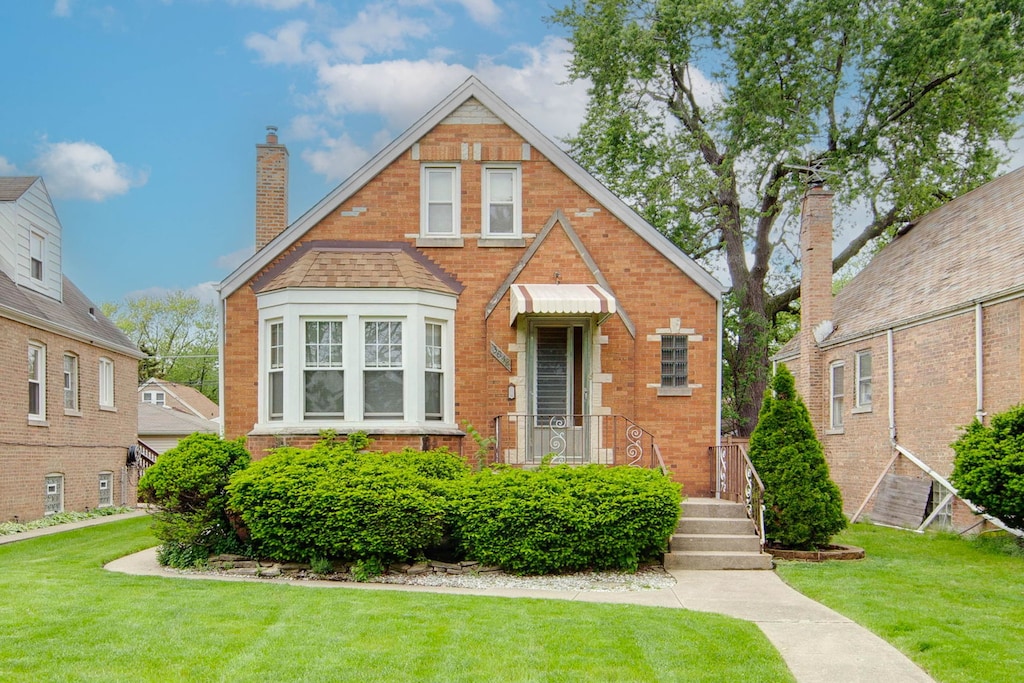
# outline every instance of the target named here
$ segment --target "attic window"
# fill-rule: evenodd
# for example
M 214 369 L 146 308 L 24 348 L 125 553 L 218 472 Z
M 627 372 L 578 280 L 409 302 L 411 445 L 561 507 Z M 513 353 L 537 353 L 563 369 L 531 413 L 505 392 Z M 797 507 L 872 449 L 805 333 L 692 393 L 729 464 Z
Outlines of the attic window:
M 422 169 L 421 182 L 421 237 L 457 237 L 460 233 L 460 177 L 458 165 L 424 165 Z
M 153 404 L 159 406 L 165 406 L 165 392 L 159 391 L 145 391 L 142 398 L 143 402 Z
M 43 277 L 44 236 L 34 231 L 30 233 L 30 275 L 32 279 L 42 283 Z

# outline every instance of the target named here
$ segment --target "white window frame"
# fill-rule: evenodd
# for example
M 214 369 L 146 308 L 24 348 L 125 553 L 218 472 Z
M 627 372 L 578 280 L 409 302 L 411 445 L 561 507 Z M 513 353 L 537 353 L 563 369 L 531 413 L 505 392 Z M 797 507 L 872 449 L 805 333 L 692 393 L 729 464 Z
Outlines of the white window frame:
M 46 421 L 46 345 L 36 342 L 30 342 L 28 346 L 28 389 L 29 393 L 28 418 L 33 421 Z M 36 411 L 32 412 L 32 400 L 34 390 L 36 401 Z M 33 376 L 32 359 L 35 353 L 35 373 Z
M 109 471 L 99 473 L 98 486 L 98 508 L 111 507 L 113 504 L 113 473 Z
M 35 230 L 30 230 L 29 259 L 29 275 L 32 281 L 42 284 L 44 280 L 46 272 L 45 263 L 45 254 L 46 236 Z M 38 263 L 38 278 L 36 273 L 37 265 Z
M 856 353 L 855 372 L 856 377 L 855 382 L 855 406 L 854 410 L 858 412 L 870 412 L 872 408 L 872 402 L 870 396 L 867 401 L 862 400 L 862 389 L 866 386 L 870 394 L 872 390 L 872 385 L 873 365 L 872 354 L 870 350 L 864 350 Z M 871 367 L 865 375 L 863 365 L 866 357 Z
M 343 388 L 344 382 L 345 368 L 344 357 L 346 320 L 337 318 L 306 318 L 302 319 L 303 349 L 302 377 L 303 381 L 303 420 L 344 419 L 345 412 L 344 399 L 345 394 L 343 389 L 341 410 L 336 412 L 310 413 L 306 400 L 306 376 L 308 372 L 332 371 L 341 373 Z M 335 324 L 339 326 L 340 338 L 335 338 L 332 334 L 329 342 L 325 345 L 320 343 L 319 340 L 313 341 L 308 337 L 308 324 L 329 324 L 332 330 Z M 324 346 L 328 346 L 328 359 L 324 361 L 317 360 L 310 363 L 309 350 L 311 345 L 317 348 Z M 340 356 L 335 353 L 335 346 Z
M 844 428 L 844 424 L 843 413 L 845 409 L 845 365 L 845 361 L 835 361 L 829 365 L 829 431 L 836 432 L 842 432 Z M 836 378 L 838 373 L 841 374 L 842 382 L 842 386 L 837 394 Z
M 444 322 L 428 319 L 424 321 L 423 367 L 424 375 L 423 409 L 425 421 L 445 421 L 445 377 L 447 373 L 445 365 L 445 347 L 446 335 Z M 439 382 L 440 399 L 439 412 L 427 412 L 427 389 L 428 385 L 427 376 L 440 375 L 440 380 L 432 379 L 431 382 Z M 437 343 L 433 344 L 435 330 Z
M 50 516 L 64 511 L 64 474 L 52 472 L 44 476 L 44 516 Z M 47 509 L 48 504 L 46 499 L 50 496 L 59 496 L 59 500 L 55 509 Z
M 80 408 L 79 403 L 79 360 L 78 356 L 71 353 L 65 353 L 63 357 L 63 403 L 65 411 L 74 414 L 79 413 Z
M 359 429 L 376 433 L 444 433 L 459 430 L 454 421 L 454 322 L 457 299 L 454 295 L 426 291 L 396 290 L 322 289 L 318 290 L 279 290 L 259 295 L 258 304 L 260 321 L 258 398 L 260 412 L 252 434 L 316 434 L 324 428 L 348 432 Z M 305 419 L 303 413 L 304 320 L 343 320 L 345 417 L 337 419 Z M 366 418 L 363 406 L 364 380 L 364 321 L 402 320 L 403 324 L 403 418 Z M 442 366 L 445 370 L 442 388 L 443 420 L 427 419 L 425 413 L 425 322 L 442 324 Z M 282 382 L 284 401 L 281 418 L 272 420 L 269 411 L 269 338 L 271 322 L 282 324 L 283 350 Z
M 278 319 L 270 321 L 265 325 L 267 341 L 266 362 L 266 393 L 267 397 L 265 403 L 267 414 L 267 419 L 273 421 L 283 420 L 284 410 L 284 375 L 285 359 L 284 324 L 282 320 Z M 274 376 L 281 385 L 282 403 L 280 412 L 275 411 L 273 403 L 274 399 L 271 386 Z
M 363 337 L 363 342 L 360 346 L 360 352 L 362 359 L 362 396 L 363 420 L 399 420 L 404 421 L 408 411 L 406 397 L 406 389 L 408 382 L 407 362 L 408 356 L 409 328 L 408 321 L 403 318 L 383 318 L 371 317 L 360 320 L 360 326 Z M 402 408 L 401 415 L 394 413 L 375 413 L 371 414 L 366 411 L 366 397 L 365 392 L 366 382 L 370 374 L 396 372 L 401 373 L 402 383 Z M 378 352 L 371 361 L 367 353 L 369 345 L 366 341 L 365 334 L 370 325 L 376 326 L 386 325 L 390 328 L 397 324 L 400 331 L 399 358 L 397 364 L 386 358 L 382 363 Z M 378 341 L 373 346 L 390 348 L 396 346 L 389 341 L 382 343 Z
M 142 395 L 142 402 L 164 407 L 166 403 L 166 394 L 162 391 L 144 391 Z
M 115 382 L 114 361 L 106 357 L 100 357 L 98 363 L 98 400 L 100 409 L 105 410 L 115 410 Z
M 481 183 L 482 190 L 481 207 L 481 223 L 482 237 L 489 239 L 518 239 L 522 237 L 522 197 L 521 166 L 514 164 L 488 164 L 483 167 Z M 490 226 L 491 188 L 491 176 L 498 173 L 508 173 L 512 173 L 512 195 L 511 199 L 512 211 L 512 227 L 511 232 L 494 232 Z
M 421 169 L 421 228 L 420 233 L 422 238 L 458 238 L 461 234 L 461 166 L 457 164 L 422 164 Z M 450 229 L 445 231 L 431 230 L 430 221 L 430 207 L 436 204 L 450 204 L 452 213 L 452 224 Z M 449 180 L 451 197 L 449 201 L 430 200 L 431 183 L 441 182 L 439 172 L 447 172 Z

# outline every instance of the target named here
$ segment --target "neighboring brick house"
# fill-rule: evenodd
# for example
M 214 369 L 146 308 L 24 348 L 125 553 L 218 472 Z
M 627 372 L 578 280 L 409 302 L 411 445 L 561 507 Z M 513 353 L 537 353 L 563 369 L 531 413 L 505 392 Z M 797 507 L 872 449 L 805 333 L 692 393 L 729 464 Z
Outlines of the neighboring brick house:
M 156 453 L 161 454 L 176 446 L 180 439 L 197 432 L 216 434 L 220 432 L 219 406 L 193 387 L 151 377 L 138 387 L 139 404 L 138 411 L 138 437 L 141 442 Z
M 692 495 L 710 488 L 708 447 L 718 443 L 722 286 L 475 78 L 469 79 L 336 189 L 287 227 L 287 152 L 273 129 L 257 150 L 257 252 L 221 284 L 223 327 L 221 403 L 225 436 L 245 435 L 256 458 L 278 444 L 310 444 L 322 429 L 369 432 L 379 448 L 446 446 L 471 458 L 479 446 L 466 436 L 466 425 L 500 440 L 491 456 L 515 464 L 536 463 L 550 451 L 566 462 L 654 462 L 652 438 L 667 465 Z
M 103 506 L 135 503 L 134 481 L 126 467 L 127 450 L 136 440 L 137 403 L 134 396 L 140 352 L 62 272 L 62 227 L 40 177 L 0 177 L 0 365 L 0 393 L 5 397 L 0 408 L 0 519 L 26 521 L 64 510 L 85 510 Z
M 792 369 L 826 452 L 833 478 L 843 491 L 845 510 L 852 515 L 859 511 L 907 526 L 918 526 L 934 513 L 949 522 L 950 508 L 938 509 L 948 493 L 938 479 L 948 478 L 954 465 L 951 444 L 976 416 L 984 420 L 1024 400 L 1024 348 L 1021 343 L 1024 324 L 1024 168 L 1001 177 L 958 198 L 907 225 L 833 300 L 831 292 L 832 194 L 816 186 L 805 195 L 801 230 L 803 269 L 800 334 L 774 357 Z M 961 529 L 979 523 L 960 502 L 953 500 L 953 524 Z M 935 483 L 915 459 L 938 475 Z

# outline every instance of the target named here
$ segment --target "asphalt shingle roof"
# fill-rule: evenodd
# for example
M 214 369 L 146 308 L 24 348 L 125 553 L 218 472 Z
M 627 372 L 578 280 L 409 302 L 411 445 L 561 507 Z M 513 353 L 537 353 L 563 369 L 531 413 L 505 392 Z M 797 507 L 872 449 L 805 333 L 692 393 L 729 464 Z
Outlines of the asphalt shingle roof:
M 30 177 L 0 177 L 0 201 L 14 201 L 21 197 L 38 178 L 38 176 L 32 176 Z

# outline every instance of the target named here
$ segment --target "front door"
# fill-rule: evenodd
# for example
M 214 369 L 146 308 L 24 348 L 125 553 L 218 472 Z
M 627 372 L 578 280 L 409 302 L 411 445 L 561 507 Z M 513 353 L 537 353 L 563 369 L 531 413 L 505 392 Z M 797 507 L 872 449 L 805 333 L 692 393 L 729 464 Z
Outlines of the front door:
M 582 463 L 589 462 L 588 436 L 589 390 L 589 320 L 574 322 L 533 322 L 530 335 L 532 358 L 531 394 L 532 434 L 528 446 L 527 462 L 539 462 L 546 454 L 554 454 L 553 462 Z

